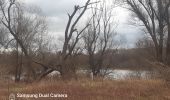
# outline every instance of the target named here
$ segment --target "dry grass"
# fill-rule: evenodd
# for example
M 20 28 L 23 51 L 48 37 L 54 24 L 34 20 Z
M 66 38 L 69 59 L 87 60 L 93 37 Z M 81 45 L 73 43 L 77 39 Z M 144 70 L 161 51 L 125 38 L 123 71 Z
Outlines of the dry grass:
M 170 100 L 170 89 L 164 81 L 158 80 L 104 80 L 106 81 L 98 80 L 93 81 L 85 79 L 84 80 L 80 80 L 76 81 L 75 80 L 69 81 L 42 81 L 37 83 L 25 84 L 10 84 L 9 91 L 6 86 L 6 88 L 0 88 L 0 92 L 1 100 L 7 100 L 7 97 L 8 93 L 57 93 L 61 93 L 68 94 L 68 98 L 60 98 L 56 99 L 52 98 L 40 98 L 36 100 Z M 19 100 L 35 100 L 33 99 L 16 99 Z

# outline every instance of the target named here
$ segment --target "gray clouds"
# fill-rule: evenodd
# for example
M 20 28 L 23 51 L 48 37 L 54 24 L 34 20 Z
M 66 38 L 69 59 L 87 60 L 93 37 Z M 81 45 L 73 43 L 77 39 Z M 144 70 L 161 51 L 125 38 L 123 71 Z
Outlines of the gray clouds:
M 85 2 L 85 0 L 25 0 L 25 3 L 29 5 L 35 5 L 41 8 L 43 12 L 44 15 L 50 17 L 58 16 L 62 16 L 66 14 L 68 11 L 68 13 L 72 11 L 75 4 L 76 5 L 83 5 Z
M 74 5 L 80 5 L 80 6 L 85 4 L 86 0 L 26 0 L 24 1 L 26 5 L 34 5 L 40 7 L 42 10 L 42 14 L 47 17 L 48 23 L 49 33 L 52 33 L 53 36 L 56 36 L 56 38 L 63 36 L 64 34 L 63 35 L 67 22 L 68 18 L 67 13 L 71 13 L 73 11 L 74 7 Z M 116 29 L 120 36 L 123 35 L 127 41 L 127 44 L 131 47 L 133 47 L 137 39 L 141 36 L 140 34 L 142 33 L 139 28 L 135 27 L 130 27 L 127 23 L 130 17 L 128 16 L 130 15 L 128 11 L 123 9 L 119 7 L 114 9 L 115 11 L 115 20 L 119 23 L 117 29 Z M 88 13 L 86 13 L 84 17 L 83 20 L 83 21 L 85 20 L 84 18 L 88 18 Z
M 82 5 L 87 1 L 85 0 L 25 0 L 24 3 L 28 6 L 37 6 L 41 8 L 43 16 L 46 16 L 47 18 L 49 31 L 57 36 L 58 37 L 57 35 L 61 35 L 63 33 L 66 26 L 66 25 L 68 18 L 67 13 L 71 13 L 73 11 L 74 7 L 74 5 Z

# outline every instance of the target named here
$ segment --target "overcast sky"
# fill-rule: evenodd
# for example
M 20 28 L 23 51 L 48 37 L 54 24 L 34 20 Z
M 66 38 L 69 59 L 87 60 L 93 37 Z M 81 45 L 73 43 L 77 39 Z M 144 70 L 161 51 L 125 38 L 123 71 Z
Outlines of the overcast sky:
M 71 13 L 73 10 L 74 5 L 81 5 L 85 4 L 86 0 L 24 0 L 25 4 L 28 5 L 32 6 L 37 6 L 41 8 L 42 12 L 42 14 L 46 16 L 47 17 L 49 32 L 50 33 L 57 38 L 62 36 L 63 34 L 64 36 L 64 32 L 67 22 L 68 18 L 67 13 Z M 134 47 L 135 42 L 141 37 L 139 28 L 132 26 L 128 25 L 128 21 L 131 17 L 130 18 L 130 13 L 126 10 L 120 7 L 118 7 L 114 9 L 115 18 L 117 22 L 119 22 L 117 29 L 116 29 L 118 34 L 117 39 L 125 39 L 122 41 L 125 41 L 129 47 Z M 85 16 L 88 17 L 88 11 Z

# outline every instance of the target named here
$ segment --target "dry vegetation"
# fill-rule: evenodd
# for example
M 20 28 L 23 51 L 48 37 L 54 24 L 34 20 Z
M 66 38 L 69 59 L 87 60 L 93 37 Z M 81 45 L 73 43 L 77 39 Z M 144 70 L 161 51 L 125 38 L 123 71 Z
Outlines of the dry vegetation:
M 62 100 L 169 100 L 170 98 L 170 88 L 168 88 L 168 84 L 165 82 L 161 80 L 104 80 L 106 81 L 98 80 L 92 81 L 88 79 L 85 79 L 76 81 L 75 80 L 69 81 L 51 81 L 53 80 L 44 81 L 44 80 L 38 83 L 24 84 L 11 84 L 9 88 L 9 92 L 8 92 L 8 87 L 4 88 L 1 88 L 0 91 L 1 100 L 7 100 L 7 97 L 8 93 L 11 92 L 16 93 L 61 93 L 68 94 L 68 98 Z M 44 98 L 39 98 L 39 100 L 47 100 L 47 98 L 43 99 Z M 29 100 L 31 99 L 27 99 L 23 98 L 25 99 L 16 99 L 19 100 Z M 51 98 L 49 98 L 49 100 L 54 100 Z M 61 100 L 61 98 L 57 98 L 59 99 Z

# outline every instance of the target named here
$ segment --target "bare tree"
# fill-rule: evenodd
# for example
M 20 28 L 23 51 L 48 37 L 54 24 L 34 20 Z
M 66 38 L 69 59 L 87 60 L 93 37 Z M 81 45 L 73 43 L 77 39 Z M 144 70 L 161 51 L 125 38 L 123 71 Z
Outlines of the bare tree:
M 112 49 L 112 40 L 115 33 L 114 34 L 113 27 L 114 23 L 112 23 L 112 17 L 113 19 L 112 12 L 112 8 L 108 8 L 106 4 L 106 1 L 104 1 L 100 4 L 100 8 L 97 3 L 96 5 L 92 7 L 92 17 L 93 15 L 90 25 L 87 30 L 84 34 L 84 37 L 85 47 L 87 51 L 88 55 L 88 62 L 90 70 L 92 70 L 92 72 L 94 76 L 99 76 L 97 75 L 101 74 L 101 70 L 104 69 L 104 66 L 107 67 L 107 65 L 104 65 L 104 60 L 106 53 L 108 49 Z
M 168 33 L 167 39 L 166 50 L 166 62 L 169 66 L 170 64 L 170 18 L 169 20 L 170 16 L 170 10 L 169 12 L 170 5 L 170 1 L 168 0 L 163 0 L 164 7 L 165 11 L 164 14 L 165 14 L 164 19 L 165 17 L 165 22 L 167 23 Z
M 55 59 L 59 62 L 58 63 L 54 65 L 49 67 L 49 66 L 42 64 L 38 62 L 35 63 L 42 65 L 45 69 L 45 71 L 40 75 L 39 79 L 41 79 L 50 73 L 56 70 L 60 72 L 63 79 L 66 79 L 72 77 L 71 73 L 75 74 L 75 70 L 74 66 L 72 69 L 72 62 L 71 64 L 73 57 L 79 53 L 77 52 L 81 52 L 81 49 L 77 48 L 77 45 L 81 37 L 81 35 L 85 29 L 90 25 L 88 24 L 83 28 L 80 30 L 76 29 L 78 28 L 76 27 L 81 18 L 84 14 L 88 8 L 88 6 L 97 2 L 90 3 L 90 0 L 87 0 L 86 4 L 85 5 L 81 7 L 78 5 L 74 6 L 74 11 L 70 14 L 68 14 L 68 18 L 69 18 L 66 26 L 65 33 L 64 41 L 62 51 L 57 53 L 57 56 L 60 56 Z
M 68 14 L 68 18 L 69 17 L 65 31 L 65 36 L 64 43 L 61 56 L 61 61 L 62 69 L 61 73 L 64 79 L 70 76 L 69 75 L 68 73 L 70 72 L 70 69 L 68 65 L 64 65 L 66 64 L 69 57 L 72 56 L 74 50 L 77 43 L 79 42 L 80 38 L 80 37 L 83 32 L 89 25 L 88 23 L 84 28 L 79 31 L 78 30 L 76 27 L 76 26 L 80 20 L 81 18 L 84 14 L 88 8 L 89 4 L 90 5 L 94 3 L 90 3 L 90 0 L 87 0 L 86 4 L 85 5 L 81 7 L 78 5 L 74 6 L 74 11 L 70 14 Z M 80 11 L 79 13 L 78 15 L 78 11 Z M 73 40 L 75 41 L 70 41 Z M 77 14 L 77 18 L 76 16 Z
M 29 60 L 30 58 L 28 54 L 28 52 L 25 47 L 23 43 L 19 38 L 18 34 L 14 29 L 16 24 L 15 21 L 15 16 L 18 12 L 19 8 L 18 9 L 19 4 L 16 3 L 15 0 L 5 1 L 7 0 L 2 0 L 0 1 L 1 15 L 2 13 L 1 23 L 7 28 L 9 32 L 14 38 L 20 46 L 22 50 Z M 27 63 L 30 68 L 30 62 Z M 30 69 L 32 70 L 31 67 Z
M 146 30 L 145 32 L 150 34 L 151 37 L 154 44 L 156 53 L 156 57 L 158 61 L 163 62 L 163 50 L 164 36 L 164 32 L 165 24 L 163 16 L 164 18 L 164 12 L 162 0 L 125 0 L 128 5 L 130 6 L 129 10 L 133 12 L 136 16 L 142 23 L 144 27 Z
M 34 12 L 34 15 L 29 14 L 29 12 L 25 13 L 26 11 L 23 5 L 19 4 L 21 3 L 14 0 L 1 0 L 0 3 L 0 12 L 2 15 L 1 22 L 8 31 L 13 37 L 13 41 L 14 39 L 16 42 L 17 55 L 17 59 L 20 58 L 19 57 L 19 53 L 21 50 L 21 59 L 23 53 L 26 59 L 25 62 L 20 61 L 21 64 L 17 64 L 19 63 L 18 59 L 17 61 L 16 70 L 16 79 L 19 80 L 18 76 L 20 76 L 21 72 L 21 70 L 22 63 L 25 63 L 25 65 L 28 70 L 28 78 L 33 78 L 32 76 L 34 76 L 34 78 L 36 73 L 34 69 L 31 64 L 32 64 L 33 60 L 31 56 L 33 49 L 35 49 L 35 40 L 37 40 L 37 38 L 36 38 L 38 34 L 42 34 L 45 33 L 46 29 L 45 19 L 40 16 Z

